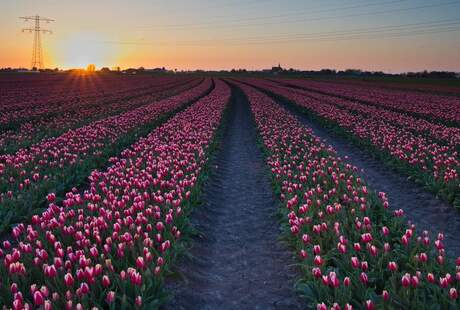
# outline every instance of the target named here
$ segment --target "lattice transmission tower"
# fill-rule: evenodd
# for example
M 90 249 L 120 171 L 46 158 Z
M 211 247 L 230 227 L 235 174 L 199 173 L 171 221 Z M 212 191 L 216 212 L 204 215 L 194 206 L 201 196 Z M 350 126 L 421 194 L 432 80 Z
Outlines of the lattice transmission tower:
M 34 33 L 32 57 L 31 67 L 33 70 L 42 69 L 44 68 L 43 57 L 43 53 L 41 41 L 41 33 L 52 33 L 52 31 L 47 29 L 42 29 L 39 22 L 45 22 L 47 23 L 52 22 L 55 20 L 36 15 L 32 16 L 18 17 L 26 21 L 34 21 L 34 27 L 26 28 L 22 28 L 22 32 Z

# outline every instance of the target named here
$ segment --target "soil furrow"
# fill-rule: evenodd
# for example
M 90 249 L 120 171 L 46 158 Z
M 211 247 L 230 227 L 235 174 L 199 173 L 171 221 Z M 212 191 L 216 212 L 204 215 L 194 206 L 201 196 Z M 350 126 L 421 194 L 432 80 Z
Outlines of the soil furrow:
M 348 156 L 347 161 L 361 169 L 360 174 L 368 185 L 374 190 L 386 192 L 389 198 L 390 208 L 395 210 L 399 209 L 403 209 L 407 219 L 416 225 L 419 231 L 426 230 L 430 231 L 434 238 L 438 232 L 443 232 L 445 236 L 444 244 L 446 248 L 446 252 L 450 257 L 455 258 L 460 255 L 460 242 L 456 239 L 460 234 L 460 213 L 451 206 L 438 198 L 432 193 L 426 190 L 423 186 L 419 185 L 395 171 L 390 169 L 380 161 L 366 151 L 353 144 L 345 138 L 337 136 L 329 130 L 323 127 L 288 101 L 267 91 L 260 89 L 296 116 L 304 124 L 312 129 L 315 135 L 325 140 L 328 144 L 332 145 L 339 155 L 343 157 Z
M 194 238 L 190 252 L 190 257 L 182 260 L 179 265 L 179 272 L 184 276 L 184 280 L 169 285 L 174 296 L 170 303 L 166 305 L 165 309 L 290 309 L 301 308 L 301 303 L 294 290 L 295 271 L 292 266 L 294 262 L 289 250 L 280 244 L 279 237 L 280 233 L 279 226 L 275 215 L 277 206 L 265 168 L 263 157 L 256 143 L 256 131 L 246 98 L 238 88 L 232 88 L 232 101 L 220 148 L 213 163 L 213 171 L 208 183 L 204 187 L 203 204 L 194 211 L 191 221 L 192 226 L 200 232 L 200 237 Z

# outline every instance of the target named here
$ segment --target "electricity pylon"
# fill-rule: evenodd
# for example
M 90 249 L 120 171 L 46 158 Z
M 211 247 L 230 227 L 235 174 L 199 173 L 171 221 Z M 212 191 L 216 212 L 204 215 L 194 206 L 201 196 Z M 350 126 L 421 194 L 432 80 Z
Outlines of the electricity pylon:
M 18 18 L 23 19 L 26 21 L 34 21 L 36 25 L 32 28 L 22 28 L 22 33 L 27 31 L 30 33 L 34 32 L 34 36 L 32 56 L 32 61 L 31 66 L 32 70 L 42 69 L 44 68 L 43 59 L 43 54 L 41 42 L 41 33 L 52 33 L 52 30 L 42 29 L 39 22 L 44 21 L 48 23 L 54 21 L 54 20 L 36 15 L 34 16 L 30 16 L 20 17 Z

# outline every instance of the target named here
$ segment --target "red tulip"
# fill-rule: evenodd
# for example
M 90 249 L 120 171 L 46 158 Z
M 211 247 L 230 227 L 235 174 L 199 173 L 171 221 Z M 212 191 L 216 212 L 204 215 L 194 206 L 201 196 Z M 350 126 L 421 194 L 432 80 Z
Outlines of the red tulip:
M 420 253 L 419 258 L 420 262 L 423 262 L 424 263 L 428 261 L 428 257 L 426 253 Z
M 68 273 L 64 275 L 64 282 L 68 287 L 73 286 L 74 282 L 73 276 L 69 273 Z
M 106 296 L 106 301 L 109 305 L 110 304 L 115 300 L 115 292 L 113 291 L 109 291 Z
M 43 305 L 44 301 L 44 298 L 42 294 L 39 290 L 36 290 L 33 294 L 34 305 L 37 306 Z
M 351 263 L 353 268 L 358 268 L 360 267 L 360 263 L 358 258 L 356 257 L 352 257 L 351 259 Z
M 88 284 L 84 282 L 83 281 L 80 285 L 80 290 L 83 295 L 84 295 L 88 294 L 90 290 Z
M 145 263 L 143 257 L 138 257 L 136 260 L 136 264 L 137 268 L 141 269 L 145 269 L 146 265 L 145 267 Z
M 136 306 L 140 307 L 141 305 L 142 307 L 142 298 L 141 296 L 137 296 L 135 299 L 135 302 Z
M 457 288 L 450 288 L 449 293 L 449 297 L 454 300 L 457 299 L 458 295 L 458 293 L 456 289 Z
M 111 283 L 110 278 L 106 275 L 105 274 L 102 278 L 102 285 L 107 288 L 108 287 L 109 287 Z
M 316 267 L 312 269 L 312 273 L 316 278 L 320 278 L 322 273 L 321 274 L 321 269 Z
M 307 258 L 307 256 L 308 256 L 306 251 L 302 249 L 300 252 L 300 257 L 303 259 Z
M 317 255 L 316 255 L 314 259 L 314 264 L 318 266 L 322 265 L 324 262 L 321 256 Z
M 398 267 L 396 263 L 394 262 L 389 262 L 388 264 L 388 268 L 389 270 L 394 272 L 398 270 Z
M 383 290 L 382 293 L 382 297 L 384 301 L 388 301 L 390 297 L 390 296 L 387 290 Z
M 390 232 L 388 228 L 389 227 L 384 226 L 383 228 L 382 226 L 382 232 L 384 236 L 388 236 L 389 232 Z
M 401 279 L 401 283 L 403 287 L 407 287 L 409 286 L 411 282 L 411 278 L 409 274 L 407 272 Z
M 47 195 L 47 199 L 49 203 L 55 202 L 56 198 L 56 197 L 55 193 L 50 193 Z
M 419 278 L 416 276 L 412 276 L 411 279 L 411 284 L 415 289 L 419 284 Z
M 368 284 L 368 277 L 366 273 L 365 272 L 361 272 L 360 277 L 361 282 L 366 285 Z
M 314 245 L 313 249 L 313 253 L 316 255 L 319 255 L 321 251 L 321 249 L 320 245 Z
M 336 288 L 340 286 L 340 282 L 338 278 L 337 277 L 335 272 L 330 272 L 329 275 L 329 283 L 332 287 Z
M 306 245 L 309 244 L 310 240 L 310 238 L 308 234 L 304 234 L 302 237 L 302 240 Z
M 322 303 L 321 304 L 317 304 L 317 310 L 328 310 L 327 306 L 325 305 L 327 304 Z
M 354 243 L 354 247 L 355 251 L 359 252 L 360 250 L 361 252 L 361 245 L 358 243 Z
M 45 300 L 44 305 L 44 309 L 47 310 L 52 310 L 53 306 L 52 308 L 52 304 L 51 301 L 47 300 Z

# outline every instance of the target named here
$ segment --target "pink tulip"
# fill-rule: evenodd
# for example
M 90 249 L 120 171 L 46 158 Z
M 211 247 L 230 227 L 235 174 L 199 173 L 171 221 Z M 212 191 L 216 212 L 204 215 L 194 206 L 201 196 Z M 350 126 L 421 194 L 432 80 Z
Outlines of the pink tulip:
M 302 259 L 306 259 L 307 257 L 308 256 L 306 251 L 302 249 L 300 252 L 300 256 Z
M 344 310 L 353 310 L 353 309 L 352 305 L 351 305 L 347 303 L 344 307 Z
M 324 262 L 321 256 L 317 255 L 316 255 L 314 259 L 314 264 L 318 266 L 322 265 Z
M 367 310 L 371 310 L 375 309 L 375 306 L 371 300 L 367 300 L 366 303 L 366 308 Z
M 137 268 L 141 269 L 145 269 L 146 266 L 144 261 L 143 257 L 138 257 L 136 260 L 136 264 Z
M 55 202 L 56 198 L 56 197 L 55 193 L 50 193 L 47 195 L 47 199 L 49 203 Z
M 107 288 L 108 287 L 109 287 L 111 283 L 110 278 L 106 275 L 105 274 L 102 278 L 102 285 Z
M 64 281 L 65 285 L 69 287 L 73 286 L 74 282 L 73 276 L 69 273 L 68 273 L 64 275 Z
M 39 290 L 36 290 L 33 294 L 34 305 L 37 306 L 43 305 L 44 303 L 44 298 L 42 294 Z
M 360 263 L 358 258 L 356 257 L 352 257 L 351 259 L 351 263 L 353 268 L 358 268 L 360 267 Z
M 396 263 L 394 262 L 389 262 L 388 264 L 388 268 L 389 270 L 394 272 L 398 270 L 398 267 Z
M 110 304 L 114 302 L 115 298 L 115 292 L 113 291 L 109 291 L 106 296 L 106 299 L 105 299 L 108 304 Z
M 401 279 L 401 282 L 402 286 L 407 288 L 410 284 L 411 283 L 411 279 L 410 275 L 406 273 Z
M 318 245 L 314 245 L 313 249 L 313 253 L 316 255 L 319 255 L 321 251 L 321 247 Z
M 328 309 L 326 305 L 327 304 L 322 303 L 321 304 L 317 304 L 317 305 L 316 309 L 319 310 L 328 310 Z
M 365 272 L 361 272 L 360 277 L 361 282 L 366 285 L 368 284 L 368 277 L 366 273 Z
M 321 274 L 321 269 L 316 267 L 312 269 L 312 274 L 315 276 L 313 277 L 320 278 L 322 273 Z
M 388 301 L 390 297 L 390 296 L 387 290 L 383 290 L 382 293 L 382 297 L 384 301 Z
M 450 288 L 449 293 L 449 297 L 454 300 L 458 298 L 458 293 L 456 289 L 457 288 Z

